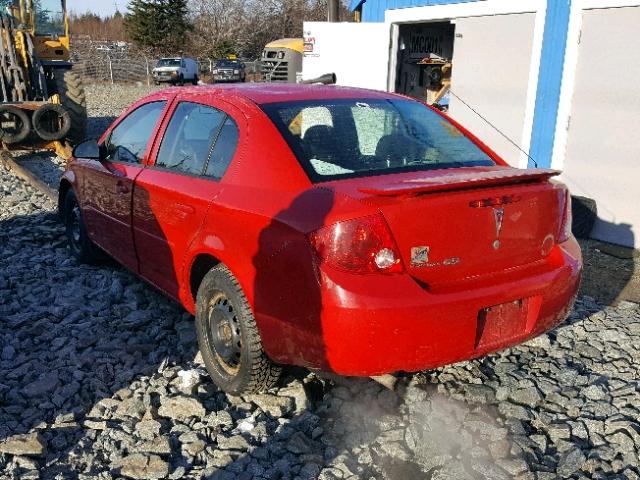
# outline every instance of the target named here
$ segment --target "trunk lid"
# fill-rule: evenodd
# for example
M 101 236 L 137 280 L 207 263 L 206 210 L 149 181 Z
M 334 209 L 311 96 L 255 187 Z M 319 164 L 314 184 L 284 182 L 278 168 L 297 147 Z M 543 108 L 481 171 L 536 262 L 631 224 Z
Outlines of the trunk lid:
M 398 245 L 405 268 L 416 279 L 431 286 L 502 272 L 541 260 L 549 254 L 558 237 L 563 215 L 566 190 L 562 185 L 547 180 L 560 172 L 539 169 L 523 170 L 504 167 L 471 167 L 364 178 L 335 183 L 335 188 L 358 198 L 382 212 Z

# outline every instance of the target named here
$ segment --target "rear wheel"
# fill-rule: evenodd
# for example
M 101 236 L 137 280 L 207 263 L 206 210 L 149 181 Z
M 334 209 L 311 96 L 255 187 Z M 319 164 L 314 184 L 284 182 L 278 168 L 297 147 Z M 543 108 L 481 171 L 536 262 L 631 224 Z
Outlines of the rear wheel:
M 198 75 L 195 75 L 192 81 L 193 86 L 194 85 L 198 85 L 198 81 L 199 81 Z
M 69 113 L 71 121 L 71 126 L 66 138 L 73 144 L 79 143 L 86 138 L 86 126 L 87 122 L 86 101 L 85 92 L 80 78 L 72 69 L 55 69 L 53 72 L 55 84 L 55 90 L 53 94 L 57 93 L 59 95 L 61 104 Z
M 69 246 L 71 252 L 78 262 L 83 263 L 94 263 L 100 260 L 102 257 L 100 249 L 91 241 L 87 234 L 82 215 L 75 193 L 70 189 L 66 194 L 64 206 L 64 223 Z
M 238 282 L 226 266 L 219 264 L 206 274 L 199 287 L 196 300 L 196 325 L 199 345 L 205 365 L 215 384 L 225 392 L 236 395 L 259 392 L 267 390 L 275 385 L 281 373 L 281 367 L 273 363 L 264 352 L 255 320 L 246 298 Z

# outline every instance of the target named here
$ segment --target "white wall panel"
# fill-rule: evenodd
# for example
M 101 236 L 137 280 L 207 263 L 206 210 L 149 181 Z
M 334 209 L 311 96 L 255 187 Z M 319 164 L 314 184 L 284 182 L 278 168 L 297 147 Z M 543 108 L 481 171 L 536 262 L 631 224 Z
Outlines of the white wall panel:
M 522 144 L 529 85 L 532 50 L 536 14 L 532 13 L 459 18 L 456 22 L 456 36 L 454 47 L 452 82 L 452 91 L 480 113 L 518 145 Z M 521 152 L 452 95 L 450 107 L 450 115 L 468 128 L 512 165 L 519 166 Z
M 589 10 L 583 12 L 580 40 L 564 162 L 562 179 L 569 185 L 572 193 L 594 198 L 598 204 L 599 218 L 593 233 L 594 238 L 629 246 L 640 247 L 640 108 L 640 38 L 638 27 L 640 23 L 640 7 L 627 7 Z
M 387 89 L 390 41 L 390 25 L 382 23 L 348 23 L 304 22 L 303 29 L 307 49 L 313 49 L 305 53 L 303 60 L 303 79 L 310 79 L 328 73 L 335 73 L 337 77 L 337 84 L 342 85 L 383 90 Z

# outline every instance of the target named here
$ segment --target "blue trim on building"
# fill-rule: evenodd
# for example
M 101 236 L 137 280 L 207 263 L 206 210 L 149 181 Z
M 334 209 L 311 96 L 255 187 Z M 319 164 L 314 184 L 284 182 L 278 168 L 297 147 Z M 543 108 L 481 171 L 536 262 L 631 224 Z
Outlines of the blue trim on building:
M 423 6 L 428 6 L 448 4 L 467 3 L 475 2 L 480 0 L 364 0 L 360 2 L 353 0 L 351 5 L 357 4 L 355 8 L 361 3 L 363 3 L 362 22 L 383 22 L 385 11 L 392 9 L 405 8 Z
M 547 0 L 547 7 L 540 64 L 533 123 L 530 146 L 530 155 L 540 167 L 550 167 L 554 143 L 565 54 L 571 5 L 571 0 Z M 383 22 L 386 10 L 411 7 L 464 3 L 468 3 L 481 0 L 352 0 L 350 7 L 353 10 L 362 4 L 362 22 Z
M 530 147 L 530 155 L 540 167 L 550 167 L 554 145 L 561 86 L 568 33 L 568 29 L 571 6 L 571 0 L 548 0 L 543 41 L 532 132 Z

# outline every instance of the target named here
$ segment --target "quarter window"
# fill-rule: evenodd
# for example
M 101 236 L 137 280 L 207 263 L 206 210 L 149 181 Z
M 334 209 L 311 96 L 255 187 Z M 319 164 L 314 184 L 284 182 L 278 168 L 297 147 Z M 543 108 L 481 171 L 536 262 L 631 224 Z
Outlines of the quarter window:
M 145 151 L 151 135 L 165 106 L 166 101 L 160 101 L 156 102 L 152 102 L 142 105 L 132 112 L 113 129 L 106 143 L 107 148 L 108 158 L 113 161 L 132 163 L 140 163 L 143 159 Z
M 228 116 L 221 129 L 207 166 L 206 175 L 215 178 L 221 178 L 227 169 L 232 159 L 237 147 L 239 135 L 237 124 Z
M 189 102 L 181 102 L 176 108 L 167 128 L 154 165 L 181 173 L 195 175 L 204 175 L 220 179 L 228 167 L 237 145 L 237 128 L 234 122 L 223 112 L 212 107 Z

